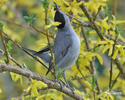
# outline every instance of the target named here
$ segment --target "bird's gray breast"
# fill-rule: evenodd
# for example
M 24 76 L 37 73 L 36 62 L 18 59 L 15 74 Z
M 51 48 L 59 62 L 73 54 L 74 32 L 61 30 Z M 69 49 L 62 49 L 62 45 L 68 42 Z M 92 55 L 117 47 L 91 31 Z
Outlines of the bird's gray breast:
M 53 50 L 55 57 L 55 64 L 56 64 L 63 59 L 63 58 L 67 53 L 68 52 L 70 47 L 71 47 L 72 43 L 71 45 L 72 41 L 72 40 L 70 36 L 70 35 L 61 34 L 57 34 L 56 38 L 54 42 Z
M 76 60 L 78 56 L 80 47 L 80 42 L 79 38 L 75 32 L 73 30 L 73 32 L 69 34 L 69 33 L 67 34 L 63 33 L 65 34 L 61 33 L 57 34 L 56 38 L 54 42 L 53 50 L 55 57 L 55 64 L 58 64 L 67 54 L 68 56 L 67 55 L 68 59 L 68 60 L 63 63 L 62 65 L 58 66 L 59 67 L 62 69 L 66 69 L 72 66 Z

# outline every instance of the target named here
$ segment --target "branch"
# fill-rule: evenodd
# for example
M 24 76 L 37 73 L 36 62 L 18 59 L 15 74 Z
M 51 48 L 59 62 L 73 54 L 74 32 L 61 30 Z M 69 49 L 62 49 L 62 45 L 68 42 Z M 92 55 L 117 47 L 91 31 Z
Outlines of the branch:
M 58 91 L 62 92 L 67 95 L 77 100 L 83 100 L 84 99 L 83 96 L 73 92 L 68 88 L 64 86 L 65 87 L 61 87 L 59 83 L 57 82 L 55 82 L 44 77 L 40 75 L 30 71 L 30 70 L 22 68 L 16 67 L 12 65 L 8 64 L 8 65 L 4 63 L 0 63 L 0 70 L 5 71 L 14 72 L 14 73 L 22 75 L 28 78 L 31 78 L 38 81 L 41 81 L 48 85 L 48 87 L 52 89 L 56 89 Z
M 112 83 L 113 71 L 113 60 L 112 56 L 114 55 L 115 46 L 117 42 L 118 36 L 119 35 L 117 35 L 114 41 L 112 52 L 111 57 L 111 61 L 110 70 L 110 74 L 109 85 L 109 89 L 111 92 Z
M 81 5 L 80 6 L 80 7 L 87 17 L 90 22 L 97 33 L 101 40 L 102 39 L 103 41 L 103 36 L 101 31 L 93 19 L 91 15 L 88 10 L 84 4 L 84 0 Z M 80 0 L 76 0 L 78 1 Z
M 0 34 L 2 43 L 4 48 L 6 59 L 6 63 L 9 63 L 8 51 L 6 45 L 3 35 L 1 30 L 0 29 Z
M 35 35 L 34 33 L 36 32 L 43 33 L 41 34 L 46 35 L 46 33 L 42 30 L 32 25 L 30 25 L 20 24 L 11 20 L 4 18 L 0 17 L 0 20 L 5 22 L 8 23 L 15 25 L 19 27 L 25 28 L 31 30 L 29 31 L 34 31 L 29 33 L 33 33 L 32 34 Z M 51 35 L 48 36 L 51 37 L 53 39 L 55 38 Z
M 92 25 L 94 30 L 96 31 L 101 40 L 104 40 L 103 35 L 100 29 L 95 22 L 92 17 L 90 13 L 89 12 L 89 11 L 84 4 L 84 0 L 81 5 L 80 6 L 80 7 L 85 14 Z M 123 75 L 124 79 L 125 77 L 125 71 L 123 67 L 117 57 L 115 60 L 115 62 L 117 66 L 117 67 Z M 110 38 L 111 37 L 104 35 L 112 40 L 115 40 L 112 38 Z M 125 44 L 119 41 L 117 42 L 120 43 Z M 77 0 L 78 2 L 81 0 Z
M 117 0 L 114 0 L 113 5 L 113 14 L 115 17 L 117 10 Z
M 46 33 L 49 49 L 50 47 L 51 60 L 52 66 L 48 66 L 51 67 L 52 67 L 53 71 L 54 79 L 56 80 L 57 79 L 56 75 L 55 62 L 54 56 L 51 43 L 50 42 L 49 35 L 49 31 L 50 30 L 46 29 Z M 48 16 L 48 9 L 45 9 L 45 25 L 48 25 L 48 18 L 47 20 Z M 46 72 L 46 76 L 50 70 L 48 68 L 47 74 Z
M 100 92 L 100 90 L 99 85 L 97 79 L 95 66 L 94 68 L 94 61 L 93 63 L 94 59 L 91 63 L 90 61 L 91 72 L 96 78 L 96 83 L 95 81 L 97 88 L 99 94 Z M 90 49 L 89 42 L 85 34 L 84 29 L 85 28 L 81 27 L 82 33 L 82 35 L 84 39 L 86 44 L 87 50 L 88 52 Z
M 73 19 L 74 19 L 78 22 L 81 23 L 82 26 L 87 27 L 92 27 L 91 24 L 87 23 L 86 23 L 83 21 L 69 14 L 66 15 L 68 16 Z
M 46 68 L 48 69 L 49 68 L 36 57 L 25 50 L 24 49 L 21 45 L 11 39 L 8 35 L 9 34 L 7 34 L 4 32 L 3 32 L 5 36 L 5 38 L 6 38 L 12 42 L 13 42 L 14 46 L 15 45 L 22 50 L 33 58 L 40 63 Z

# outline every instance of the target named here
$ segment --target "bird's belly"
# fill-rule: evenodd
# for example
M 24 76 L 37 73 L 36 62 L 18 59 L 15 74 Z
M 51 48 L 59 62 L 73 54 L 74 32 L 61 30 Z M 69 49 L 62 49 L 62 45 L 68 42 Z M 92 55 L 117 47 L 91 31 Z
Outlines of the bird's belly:
M 70 57 L 68 57 L 68 61 L 64 62 L 65 63 L 61 66 L 58 66 L 62 69 L 60 70 L 64 70 L 68 69 L 74 64 L 78 57 L 79 53 L 79 48 L 75 48 L 73 47 L 70 51 Z

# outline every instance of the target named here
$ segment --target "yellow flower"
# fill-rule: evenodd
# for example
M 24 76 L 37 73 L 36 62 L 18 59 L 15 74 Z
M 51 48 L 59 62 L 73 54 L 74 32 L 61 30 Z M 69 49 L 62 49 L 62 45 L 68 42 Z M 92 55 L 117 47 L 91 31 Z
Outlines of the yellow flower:
M 34 96 L 32 97 L 37 96 L 39 95 L 39 94 L 37 90 L 37 89 L 41 89 L 42 87 L 46 87 L 47 85 L 40 81 L 32 80 L 31 84 L 29 86 L 26 91 L 28 93 L 31 89 L 31 96 Z
M 0 6 L 1 6 L 7 2 L 9 0 L 0 0 Z

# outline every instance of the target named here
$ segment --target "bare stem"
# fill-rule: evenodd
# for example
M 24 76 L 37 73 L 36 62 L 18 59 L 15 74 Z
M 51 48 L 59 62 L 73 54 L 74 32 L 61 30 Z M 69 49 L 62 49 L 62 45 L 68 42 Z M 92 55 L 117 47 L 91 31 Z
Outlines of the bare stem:
M 113 61 L 112 56 L 114 55 L 115 45 L 116 45 L 118 36 L 115 37 L 117 38 L 115 38 L 112 51 L 111 60 L 110 73 L 109 86 L 109 90 L 111 90 L 112 84 L 112 80 L 113 68 Z
M 2 18 L 0 17 L 0 20 L 4 21 L 4 22 L 9 23 L 18 26 L 18 27 L 26 28 L 32 30 L 33 32 L 32 33 L 34 33 L 34 31 L 39 32 L 39 33 L 42 33 L 43 35 L 46 35 L 46 32 L 43 31 L 43 30 L 41 30 L 38 28 L 32 25 L 23 25 L 23 24 L 20 24 L 15 22 L 8 19 Z M 54 38 L 52 35 L 49 35 L 49 37 Z M 33 31 L 33 30 L 35 30 Z
M 21 45 L 11 39 L 8 35 L 9 34 L 7 34 L 4 32 L 3 32 L 6 38 L 11 41 L 19 48 L 29 55 L 33 58 L 40 63 L 46 68 L 48 69 L 48 67 L 38 59 L 38 58 L 26 51 L 24 49 Z
M 9 55 L 9 59 L 13 61 L 11 62 L 13 62 L 18 66 L 21 68 L 23 68 L 23 66 L 18 63 L 13 57 Z
M 1 30 L 0 29 L 0 34 L 2 43 L 4 48 L 6 59 L 6 63 L 9 63 L 9 59 L 7 47 L 5 41 Z
M 111 89 L 112 89 L 117 81 L 117 80 L 121 74 L 120 72 L 119 72 L 115 79 L 112 83 Z
M 52 89 L 56 89 L 58 91 L 62 92 L 67 95 L 77 100 L 83 100 L 84 99 L 83 96 L 82 96 L 79 94 L 73 92 L 68 88 L 64 86 L 65 87 L 61 87 L 61 85 L 57 82 L 52 81 L 40 75 L 30 71 L 30 70 L 22 68 L 16 67 L 12 65 L 8 64 L 8 65 L 4 63 L 0 63 L 0 69 L 1 71 L 5 71 L 14 72 L 14 73 L 22 75 L 28 78 L 31 78 L 38 81 L 41 81 L 48 85 L 48 87 Z
M 97 25 L 96 25 L 95 21 L 94 21 L 92 16 L 89 12 L 89 11 L 84 4 L 84 0 L 80 6 L 82 10 L 85 14 L 90 22 L 97 33 L 101 40 L 102 39 L 103 41 L 103 36 L 101 31 Z M 80 0 L 78 0 L 78 1 L 79 1 Z
M 41 33 L 45 35 L 54 39 L 55 38 L 51 35 L 47 34 L 41 30 L 40 30 L 36 27 L 32 25 L 29 26 L 36 31 Z
M 46 33 L 47 39 L 50 50 L 51 55 L 51 59 L 53 71 L 55 73 L 53 73 L 55 80 L 57 79 L 56 76 L 55 64 L 53 51 L 52 48 L 49 37 L 49 32 L 47 28 Z M 49 10 L 45 9 L 45 24 L 48 25 L 48 20 L 47 19 L 48 15 L 48 11 Z
M 90 61 L 91 70 L 92 74 L 96 77 L 96 82 L 95 83 L 97 87 L 98 93 L 100 93 L 100 89 L 98 83 L 96 75 L 96 69 L 95 69 L 93 61 L 91 63 Z M 85 34 L 83 26 L 82 28 L 81 26 L 82 30 L 81 28 L 82 32 L 82 35 L 85 41 L 88 52 L 90 49 L 89 42 Z M 93 92 L 94 97 L 95 99 L 95 91 L 93 89 L 94 94 Z
M 114 0 L 113 5 L 113 14 L 115 17 L 117 10 L 117 0 Z
M 98 9 L 98 11 L 93 19 L 95 21 L 98 15 L 101 10 L 102 6 L 101 5 Z

